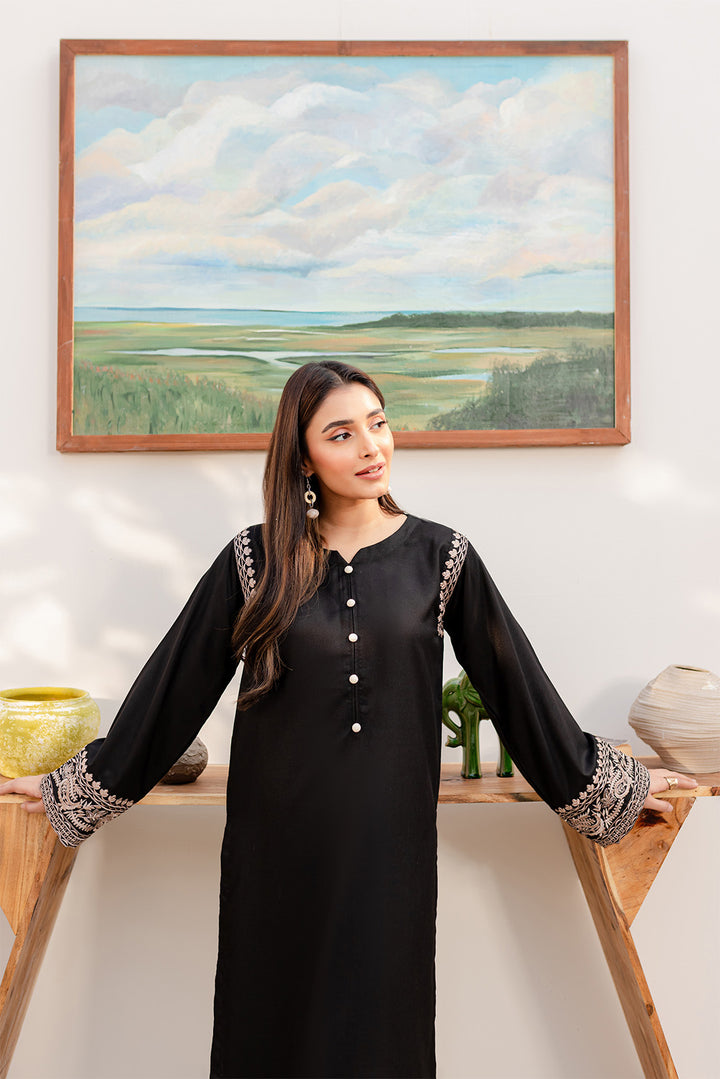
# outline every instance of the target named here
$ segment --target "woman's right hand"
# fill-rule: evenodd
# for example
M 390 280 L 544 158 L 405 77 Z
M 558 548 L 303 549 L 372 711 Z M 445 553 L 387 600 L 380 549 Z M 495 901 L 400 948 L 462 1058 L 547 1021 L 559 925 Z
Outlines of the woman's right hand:
M 10 780 L 0 786 L 0 795 L 13 794 L 28 795 L 32 800 L 21 804 L 28 813 L 40 813 L 45 811 L 41 795 L 41 782 L 44 776 L 38 775 L 18 778 Z

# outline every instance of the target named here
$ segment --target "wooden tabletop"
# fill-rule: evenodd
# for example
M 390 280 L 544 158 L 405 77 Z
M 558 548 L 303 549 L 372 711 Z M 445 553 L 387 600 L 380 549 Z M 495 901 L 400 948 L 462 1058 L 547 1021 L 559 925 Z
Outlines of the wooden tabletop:
M 519 773 L 509 778 L 496 777 L 494 763 L 482 764 L 483 776 L 479 779 L 464 779 L 460 774 L 460 762 L 442 763 L 438 803 L 516 803 L 541 801 L 539 796 Z M 195 783 L 179 785 L 158 784 L 140 802 L 144 805 L 174 805 L 223 806 L 225 802 L 228 766 L 223 764 L 210 764 Z M 664 799 L 689 798 L 720 795 L 720 773 L 697 774 L 698 788 L 661 793 Z M 641 761 L 648 767 L 656 768 L 664 767 L 658 757 L 642 757 Z M 24 795 L 6 795 L 0 797 L 0 803 L 24 801 Z
M 461 803 L 488 802 L 492 803 L 541 801 L 539 796 L 517 770 L 515 776 L 508 778 L 500 778 L 495 775 L 495 763 L 482 763 L 483 776 L 479 779 L 465 779 L 460 775 L 461 765 L 457 763 L 444 763 L 441 768 L 441 781 L 438 802 L 443 803 Z M 695 775 L 699 787 L 691 789 L 679 789 L 659 795 L 662 799 L 693 798 L 700 796 L 720 796 L 720 772 Z M 640 757 L 641 762 L 649 768 L 663 768 L 663 764 L 658 757 Z
M 520 773 L 508 778 L 500 778 L 495 775 L 496 763 L 486 763 L 482 765 L 483 776 L 479 779 L 465 779 L 460 775 L 461 762 L 442 763 L 438 803 L 516 803 L 541 801 L 540 797 Z M 228 769 L 226 765 L 209 765 L 197 781 L 191 784 L 173 786 L 160 784 L 152 789 L 140 804 L 155 805 L 187 804 L 204 805 L 224 805 Z M 720 795 L 720 773 L 697 775 L 698 787 L 691 790 L 677 790 L 662 794 L 662 799 Z M 647 767 L 654 768 L 664 767 L 658 757 L 640 758 Z

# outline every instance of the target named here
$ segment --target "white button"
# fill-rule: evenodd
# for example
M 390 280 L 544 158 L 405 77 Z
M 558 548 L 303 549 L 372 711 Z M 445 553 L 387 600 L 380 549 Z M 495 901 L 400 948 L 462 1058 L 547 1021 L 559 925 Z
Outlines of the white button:
M 361 724 L 357 722 L 352 725 L 352 730 L 354 733 L 358 733 L 361 729 Z
M 353 632 L 348 635 L 348 640 L 353 643 L 355 643 L 358 639 L 358 634 Z
M 346 565 L 343 571 L 347 574 L 351 574 L 353 571 L 353 566 L 351 565 Z
M 346 601 L 346 605 L 351 608 L 355 606 L 356 602 L 354 598 L 350 598 Z
M 359 679 L 357 675 L 352 673 L 349 677 L 349 682 L 353 685 L 358 683 Z

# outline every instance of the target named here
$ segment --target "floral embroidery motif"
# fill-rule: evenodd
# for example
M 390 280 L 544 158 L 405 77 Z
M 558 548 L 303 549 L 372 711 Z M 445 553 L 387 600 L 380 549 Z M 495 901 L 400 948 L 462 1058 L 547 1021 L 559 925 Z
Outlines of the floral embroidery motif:
M 597 767 L 590 783 L 572 802 L 556 810 L 560 817 L 573 828 L 603 846 L 618 842 L 629 832 L 634 825 L 649 791 L 650 776 L 643 764 L 620 750 L 615 749 L 602 739 L 598 739 Z
M 451 545 L 442 575 L 440 589 L 438 619 L 437 631 L 439 636 L 444 636 L 444 616 L 447 605 L 452 595 L 464 563 L 467 554 L 468 546 L 468 539 L 459 532 L 454 532 Z
M 235 537 L 234 544 L 236 560 L 244 601 L 248 601 L 256 585 L 254 562 L 250 537 L 250 531 L 247 527 Z
M 55 771 L 44 776 L 41 785 L 42 799 L 46 813 L 62 844 L 67 847 L 76 847 L 106 822 L 118 816 L 133 805 L 133 801 L 109 794 L 87 769 L 87 751 L 83 749 Z

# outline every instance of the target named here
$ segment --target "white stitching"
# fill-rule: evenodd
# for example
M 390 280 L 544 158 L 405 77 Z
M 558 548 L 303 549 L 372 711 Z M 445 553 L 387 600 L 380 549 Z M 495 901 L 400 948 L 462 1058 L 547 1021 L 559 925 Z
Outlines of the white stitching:
M 235 537 L 234 545 L 237 568 L 245 602 L 248 601 L 255 587 L 256 582 L 252 547 L 250 539 L 250 531 L 247 527 Z
M 439 604 L 437 630 L 439 636 L 444 636 L 444 616 L 447 605 L 452 595 L 464 563 L 467 554 L 468 546 L 468 539 L 459 532 L 454 532 L 452 542 L 445 565 L 440 586 Z
M 650 776 L 642 763 L 613 747 L 603 739 L 597 739 L 598 750 L 596 770 L 590 783 L 572 802 L 556 810 L 559 816 L 573 828 L 603 846 L 619 841 L 634 825 L 649 791 Z
M 87 769 L 87 751 L 83 749 L 58 769 L 44 776 L 40 785 L 45 811 L 61 842 L 68 847 L 75 847 L 105 823 L 118 816 L 133 805 L 133 801 L 110 794 Z

